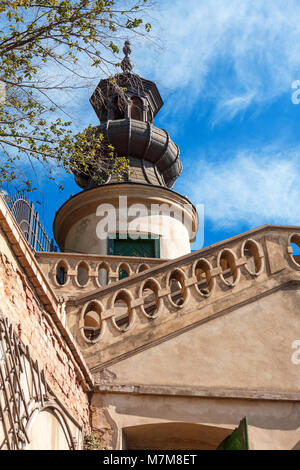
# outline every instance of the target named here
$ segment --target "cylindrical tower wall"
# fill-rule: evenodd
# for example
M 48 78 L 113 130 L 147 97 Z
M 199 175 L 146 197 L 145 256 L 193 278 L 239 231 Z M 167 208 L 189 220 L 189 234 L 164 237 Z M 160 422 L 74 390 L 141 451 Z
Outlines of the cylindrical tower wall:
M 58 244 L 61 250 L 67 252 L 77 252 L 91 254 L 114 254 L 108 251 L 110 243 L 107 236 L 114 239 L 116 234 L 120 239 L 131 239 L 131 246 L 138 245 L 138 239 L 144 239 L 155 238 L 159 248 L 155 256 L 167 259 L 175 258 L 190 252 L 191 244 L 195 237 L 198 226 L 198 221 L 195 209 L 187 199 L 175 192 L 159 187 L 131 183 L 127 184 L 109 184 L 79 193 L 67 201 L 57 213 L 54 224 L 54 233 Z

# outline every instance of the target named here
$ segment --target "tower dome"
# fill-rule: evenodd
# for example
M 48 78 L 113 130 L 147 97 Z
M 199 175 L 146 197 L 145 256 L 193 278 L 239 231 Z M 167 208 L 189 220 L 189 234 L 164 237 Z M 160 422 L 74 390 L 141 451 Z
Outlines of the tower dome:
M 123 72 L 113 77 L 101 80 L 92 95 L 90 101 L 100 121 L 100 125 L 95 129 L 95 133 L 103 135 L 105 143 L 113 146 L 115 154 L 120 157 L 126 157 L 129 163 L 130 172 L 122 177 L 123 181 L 129 181 L 172 188 L 182 169 L 179 147 L 172 141 L 167 131 L 153 125 L 153 119 L 163 105 L 162 99 L 155 83 L 140 77 L 132 72 L 133 65 L 129 57 L 131 52 L 130 41 L 126 41 L 123 49 L 125 56 L 121 63 Z M 75 179 L 78 185 L 85 189 L 99 185 L 96 179 L 83 172 L 75 174 Z M 117 177 L 111 176 L 104 183 L 117 181 Z

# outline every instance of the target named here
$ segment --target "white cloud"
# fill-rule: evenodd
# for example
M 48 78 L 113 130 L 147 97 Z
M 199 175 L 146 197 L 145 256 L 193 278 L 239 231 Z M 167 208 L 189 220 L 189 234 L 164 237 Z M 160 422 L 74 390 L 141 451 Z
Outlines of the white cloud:
M 160 39 L 164 49 L 149 50 L 147 56 L 143 42 L 137 51 L 135 44 L 133 55 L 137 70 L 147 77 L 157 80 L 164 95 L 175 90 L 185 92 L 178 95 L 172 93 L 172 98 L 168 101 L 169 113 L 174 112 L 174 105 L 178 108 L 196 103 L 200 95 L 216 102 L 216 115 L 213 120 L 219 119 L 220 113 L 223 118 L 230 119 L 253 103 L 261 103 L 271 100 L 285 92 L 291 92 L 291 83 L 300 77 L 300 4 L 298 0 L 184 0 L 160 2 L 157 24 L 154 20 L 154 32 Z
M 253 91 L 245 94 L 241 96 L 235 96 L 229 97 L 220 101 L 220 102 L 216 104 L 216 108 L 213 120 L 213 124 L 217 124 L 219 122 L 223 120 L 232 120 L 235 116 L 243 111 L 245 111 L 255 98 L 255 92 Z
M 209 157 L 201 161 L 197 161 L 197 172 L 192 166 L 184 172 L 178 185 L 181 188 L 189 188 L 189 197 L 193 203 L 205 203 L 205 218 L 211 220 L 215 229 L 238 228 L 242 225 L 250 228 L 268 223 L 277 224 L 300 225 L 299 203 L 300 197 L 300 162 L 299 158 L 300 148 L 292 149 L 282 152 L 275 149 L 265 148 L 258 152 L 247 150 L 238 152 L 222 161 Z
M 149 20 L 154 24 L 150 42 L 133 34 L 131 39 L 133 52 L 132 56 L 135 66 L 134 71 L 146 77 L 157 81 L 163 97 L 167 98 L 166 104 L 161 113 L 167 116 L 193 107 L 201 97 L 214 103 L 212 120 L 214 124 L 225 119 L 229 120 L 245 110 L 252 104 L 263 104 L 286 92 L 292 94 L 292 82 L 300 78 L 300 0 L 164 0 L 145 13 L 145 22 Z M 74 118 L 77 113 L 76 107 L 90 96 L 91 86 L 89 90 L 75 90 L 61 93 L 53 92 L 53 97 L 60 100 Z M 46 68 L 48 80 L 67 77 L 70 85 L 70 73 L 53 65 Z M 99 79 L 104 77 L 103 72 L 91 68 L 83 54 L 80 58 L 81 69 L 87 77 L 99 74 Z M 73 84 L 85 83 L 90 85 L 94 80 L 75 78 Z

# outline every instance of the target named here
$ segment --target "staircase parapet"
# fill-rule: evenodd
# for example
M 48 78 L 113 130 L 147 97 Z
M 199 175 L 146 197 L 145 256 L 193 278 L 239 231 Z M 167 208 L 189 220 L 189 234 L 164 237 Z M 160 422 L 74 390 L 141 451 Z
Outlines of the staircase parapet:
M 75 296 L 67 302 L 67 314 L 69 326 L 77 340 L 91 370 L 95 372 L 137 352 L 183 332 L 197 325 L 227 313 L 275 290 L 284 288 L 291 284 L 300 283 L 300 257 L 292 252 L 292 244 L 300 245 L 300 227 L 280 226 L 262 226 L 185 256 L 151 267 L 144 272 L 132 274 L 131 276 L 90 292 Z

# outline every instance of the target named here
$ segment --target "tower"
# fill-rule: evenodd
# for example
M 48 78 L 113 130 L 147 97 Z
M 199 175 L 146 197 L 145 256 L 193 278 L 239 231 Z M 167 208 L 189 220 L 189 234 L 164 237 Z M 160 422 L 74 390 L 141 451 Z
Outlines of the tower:
M 101 80 L 92 95 L 90 101 L 100 121 L 100 125 L 94 131 L 103 137 L 105 144 L 113 147 L 116 156 L 127 158 L 130 170 L 118 177 L 112 172 L 107 178 L 103 170 L 101 182 L 94 177 L 92 167 L 88 175 L 84 172 L 76 171 L 75 181 L 83 190 L 68 200 L 57 212 L 54 223 L 54 234 L 61 251 L 91 254 L 136 256 L 171 259 L 188 253 L 196 234 L 198 223 L 196 210 L 187 198 L 172 190 L 175 182 L 182 170 L 179 148 L 172 140 L 166 130 L 156 127 L 153 123 L 154 118 L 163 105 L 162 99 L 155 83 L 132 73 L 133 66 L 129 57 L 131 50 L 129 41 L 125 41 L 123 51 L 125 56 L 121 64 L 122 72 L 113 77 Z M 107 165 L 107 161 L 102 160 L 102 169 Z M 108 159 L 110 165 L 114 163 Z
M 10 209 L 0 193 L 0 449 L 82 449 L 84 440 L 88 448 L 111 449 L 129 450 L 300 449 L 299 315 L 300 258 L 294 248 L 300 248 L 300 227 L 265 225 L 188 254 L 193 235 L 188 223 L 197 226 L 197 216 L 191 203 L 171 189 L 181 170 L 178 149 L 166 132 L 154 126 L 151 121 L 162 104 L 156 85 L 131 73 L 130 48 L 128 42 L 124 48 L 123 73 L 110 80 L 101 81 L 91 100 L 100 120 L 94 135 L 103 134 L 106 144 L 114 145 L 117 155 L 128 157 L 130 171 L 119 180 L 113 173 L 109 178 L 92 178 L 115 160 L 91 161 L 89 171 L 76 171 L 75 179 L 83 191 L 68 200 L 57 213 L 54 228 L 62 252 L 54 251 L 33 207 L 24 196 L 13 199 Z M 116 214 L 116 222 L 105 231 L 105 210 Z M 186 215 L 186 220 L 174 217 L 170 208 L 178 215 Z M 139 256 L 170 257 L 165 260 Z M 152 208 L 159 205 L 158 215 Z

